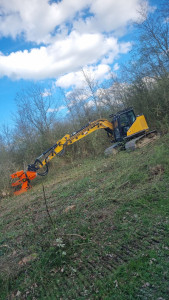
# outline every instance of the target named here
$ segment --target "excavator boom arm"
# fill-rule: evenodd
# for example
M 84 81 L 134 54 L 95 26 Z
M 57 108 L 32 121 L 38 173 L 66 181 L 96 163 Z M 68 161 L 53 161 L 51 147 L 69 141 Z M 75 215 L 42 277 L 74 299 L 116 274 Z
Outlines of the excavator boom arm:
M 48 151 L 52 152 L 42 161 L 42 165 L 39 167 L 42 167 L 57 155 L 62 154 L 62 151 L 64 151 L 65 147 L 70 145 L 74 143 L 92 133 L 97 130 L 102 129 L 108 130 L 108 132 L 112 134 L 113 132 L 113 127 L 112 123 L 105 119 L 101 119 L 92 122 L 88 124 L 82 128 L 80 130 L 73 133 L 71 135 L 67 134 L 60 140 Z

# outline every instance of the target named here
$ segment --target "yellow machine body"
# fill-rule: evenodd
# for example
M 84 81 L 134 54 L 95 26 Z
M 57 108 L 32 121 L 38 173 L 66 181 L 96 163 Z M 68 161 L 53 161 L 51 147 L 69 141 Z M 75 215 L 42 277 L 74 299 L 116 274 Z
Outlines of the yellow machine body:
M 136 134 L 137 133 L 147 131 L 149 130 L 149 128 L 144 115 L 139 115 L 141 116 L 137 116 L 135 121 L 131 126 L 127 132 L 127 137 L 129 137 Z

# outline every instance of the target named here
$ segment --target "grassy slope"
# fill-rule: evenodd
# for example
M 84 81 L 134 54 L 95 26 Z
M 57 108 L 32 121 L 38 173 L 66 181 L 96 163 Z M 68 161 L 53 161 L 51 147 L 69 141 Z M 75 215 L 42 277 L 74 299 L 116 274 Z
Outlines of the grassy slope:
M 89 159 L 57 169 L 56 174 L 44 180 L 47 203 L 53 224 L 48 216 L 41 185 L 39 184 L 26 194 L 16 197 L 1 200 L 0 205 L 0 272 L 0 299 L 123 299 L 167 299 L 169 292 L 169 262 L 168 258 L 169 246 L 168 234 L 169 230 L 168 218 L 169 206 L 169 150 L 168 143 L 169 135 L 162 138 L 153 145 L 131 153 L 123 152 L 114 157 L 105 158 Z M 66 213 L 63 211 L 70 205 L 75 205 L 75 209 Z

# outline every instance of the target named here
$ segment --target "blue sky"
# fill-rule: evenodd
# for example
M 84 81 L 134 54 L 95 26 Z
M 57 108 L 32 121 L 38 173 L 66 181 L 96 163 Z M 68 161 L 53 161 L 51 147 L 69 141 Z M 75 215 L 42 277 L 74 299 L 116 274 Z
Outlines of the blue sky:
M 58 101 L 57 106 L 64 110 L 61 94 L 57 91 L 61 88 L 66 91 L 83 86 L 82 68 L 90 73 L 97 80 L 102 81 L 107 78 L 110 68 L 115 73 L 120 71 L 119 67 L 121 62 L 129 58 L 129 52 L 133 45 L 133 30 L 132 23 L 141 19 L 138 13 L 141 4 L 145 6 L 149 12 L 153 6 L 157 6 L 160 1 L 154 0 L 149 1 L 137 0 L 72 0 L 53 1 L 43 0 L 0 0 L 0 110 L 1 114 L 0 125 L 5 124 L 11 126 L 13 125 L 13 116 L 16 110 L 16 104 L 14 100 L 17 93 L 34 83 L 39 83 L 44 85 L 44 93 L 51 85 L 53 95 Z

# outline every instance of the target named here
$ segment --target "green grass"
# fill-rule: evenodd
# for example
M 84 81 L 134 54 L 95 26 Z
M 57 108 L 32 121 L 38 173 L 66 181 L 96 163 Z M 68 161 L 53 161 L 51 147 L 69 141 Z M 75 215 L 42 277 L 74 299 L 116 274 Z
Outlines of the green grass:
M 64 167 L 57 166 L 57 174 L 54 169 L 47 179 L 43 179 L 48 207 L 52 221 L 50 221 L 45 204 L 41 183 L 37 182 L 36 186 L 26 194 L 1 200 L 0 223 L 0 299 L 125 299 L 168 299 L 169 289 L 169 261 L 168 257 L 169 247 L 169 225 L 168 221 L 169 211 L 169 149 L 168 144 L 169 136 L 167 135 L 151 145 L 131 153 L 123 152 L 109 158 L 101 157 L 75 162 Z M 70 205 L 75 205 L 75 209 L 65 213 L 65 209 Z

